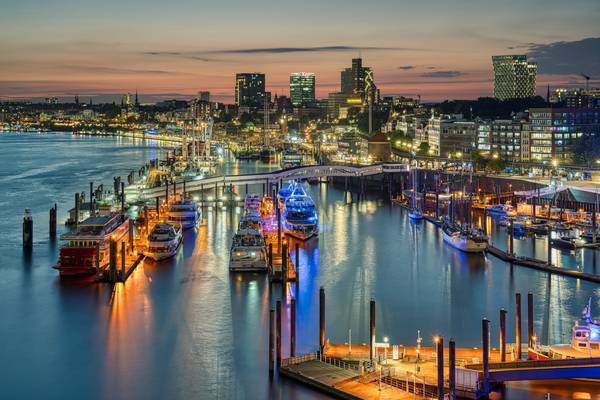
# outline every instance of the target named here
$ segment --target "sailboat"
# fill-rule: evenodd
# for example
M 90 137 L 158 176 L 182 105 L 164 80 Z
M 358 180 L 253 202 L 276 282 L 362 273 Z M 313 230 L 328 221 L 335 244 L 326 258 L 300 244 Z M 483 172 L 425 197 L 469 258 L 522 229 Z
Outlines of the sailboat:
M 409 218 L 414 221 L 418 221 L 423 219 L 423 215 L 422 211 L 418 208 L 416 204 L 417 188 L 418 187 L 417 182 L 417 169 L 415 168 L 412 172 L 413 188 L 413 192 L 411 198 L 411 204 L 409 208 Z

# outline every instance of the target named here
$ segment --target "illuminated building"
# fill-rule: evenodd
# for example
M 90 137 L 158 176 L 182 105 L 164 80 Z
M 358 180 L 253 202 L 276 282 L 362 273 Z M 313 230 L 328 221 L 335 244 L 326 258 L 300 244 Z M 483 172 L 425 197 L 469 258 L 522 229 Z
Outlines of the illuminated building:
M 372 137 L 368 142 L 368 154 L 371 158 L 373 162 L 385 162 L 390 160 L 391 152 L 391 144 L 385 133 L 379 132 Z
M 208 91 L 199 91 L 198 94 L 197 98 L 202 101 L 209 102 L 210 102 L 210 92 Z
M 236 73 L 235 98 L 236 106 L 255 107 L 263 107 L 265 95 L 265 74 L 259 73 Z
M 529 132 L 530 160 L 535 161 L 550 161 L 555 160 L 559 162 L 568 161 L 572 159 L 573 146 L 576 139 L 584 135 L 600 135 L 600 109 L 588 108 L 531 108 L 529 112 L 529 120 L 528 125 L 525 129 Z
M 522 122 L 519 117 L 514 119 L 499 119 L 491 122 L 490 137 L 490 150 L 492 154 L 496 154 L 506 161 L 521 161 L 522 155 L 522 140 L 521 136 L 522 128 Z
M 504 55 L 492 57 L 494 72 L 494 97 L 501 100 L 516 98 L 525 98 L 535 96 L 537 69 L 537 64 L 532 62 L 528 62 L 526 55 Z
M 341 93 L 350 94 L 352 94 L 353 90 L 352 87 L 352 68 L 347 68 L 341 71 Z
M 290 95 L 293 106 L 297 107 L 310 106 L 315 104 L 315 74 L 313 73 L 299 72 L 290 74 Z
M 349 95 L 343 92 L 337 92 L 333 93 L 329 93 L 327 101 L 327 114 L 330 119 L 335 119 L 342 118 L 341 114 L 346 109 L 347 109 L 348 105 L 347 103 Z
M 121 102 L 121 106 L 129 108 L 130 107 L 133 105 L 133 96 L 131 93 L 127 93 L 122 96 Z

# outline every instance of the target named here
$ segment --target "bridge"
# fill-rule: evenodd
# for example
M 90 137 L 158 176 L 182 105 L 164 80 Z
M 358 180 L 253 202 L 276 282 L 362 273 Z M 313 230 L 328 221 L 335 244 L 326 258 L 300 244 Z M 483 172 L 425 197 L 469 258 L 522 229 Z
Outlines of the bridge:
M 600 358 L 577 358 L 575 359 L 529 360 L 489 364 L 489 381 L 498 383 L 511 381 L 534 380 L 575 379 L 600 379 Z M 483 364 L 477 364 L 475 365 L 467 365 L 466 368 L 479 371 L 481 373 L 483 370 Z
M 386 173 L 396 173 L 409 171 L 409 165 L 400 163 L 388 163 L 363 166 L 328 165 L 300 166 L 271 172 L 239 175 L 226 175 L 197 179 L 185 180 L 186 192 L 196 192 L 214 188 L 225 187 L 233 185 L 262 184 L 280 183 L 284 181 L 310 179 L 324 177 L 347 177 L 358 178 Z M 129 201 L 133 197 L 143 200 L 166 196 L 165 185 L 153 188 L 148 188 L 141 185 L 131 185 L 125 189 Z M 184 185 L 184 179 L 176 183 Z

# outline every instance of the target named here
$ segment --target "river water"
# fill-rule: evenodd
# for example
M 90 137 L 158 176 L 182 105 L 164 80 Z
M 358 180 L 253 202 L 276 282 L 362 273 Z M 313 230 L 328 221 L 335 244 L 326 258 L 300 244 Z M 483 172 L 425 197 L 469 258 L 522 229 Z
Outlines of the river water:
M 269 290 L 268 279 L 262 274 L 233 275 L 228 272 L 229 247 L 241 210 L 205 210 L 206 225 L 186 233 L 183 248 L 175 259 L 158 265 L 147 262 L 139 266 L 124 286 L 60 280 L 51 266 L 57 259 L 57 244 L 48 240 L 48 209 L 57 202 L 59 222 L 64 221 L 75 191 L 87 191 L 89 181 L 111 185 L 113 175 L 125 175 L 168 149 L 156 142 L 120 138 L 75 137 L 68 134 L 0 134 L 0 251 L 0 348 L 2 397 L 59 399 L 76 398 L 105 399 L 212 398 L 231 399 L 310 399 L 327 397 L 286 380 L 268 381 L 268 338 L 269 310 L 282 293 L 276 284 Z M 525 305 L 527 291 L 535 297 L 535 330 L 543 344 L 569 341 L 571 325 L 591 296 L 595 310 L 600 310 L 598 285 L 512 266 L 491 257 L 467 256 L 444 245 L 440 234 L 430 223 L 412 225 L 402 210 L 373 197 L 360 202 L 349 200 L 342 191 L 323 185 L 306 186 L 319 207 L 320 236 L 301 248 L 300 287 L 287 295 L 297 298 L 297 353 L 315 351 L 318 341 L 318 288 L 324 286 L 327 298 L 326 336 L 333 342 L 346 342 L 351 328 L 353 343 L 368 342 L 368 300 L 377 300 L 377 341 L 387 336 L 392 343 L 414 345 L 418 329 L 429 346 L 434 335 L 454 338 L 461 347 L 481 346 L 481 317 L 492 320 L 492 344 L 498 344 L 498 312 L 501 307 L 508 309 L 508 342 L 514 341 L 514 293 L 520 291 Z M 552 398 L 572 398 L 574 391 L 600 395 L 600 386 L 580 383 L 561 384 L 524 382 L 507 387 L 506 399 L 542 398 L 547 391 L 554 394 Z M 21 251 L 21 218 L 25 207 L 32 209 L 34 224 L 34 248 L 30 257 Z M 569 255 L 555 253 L 562 265 L 575 265 L 592 273 L 596 267 L 592 251 Z M 274 165 L 227 159 L 223 171 L 241 173 L 274 169 Z M 529 239 L 516 242 L 517 250 L 545 256 L 545 241 Z M 288 301 L 284 301 L 284 357 L 287 353 Z M 504 232 L 494 227 L 494 240 L 500 248 L 507 241 Z

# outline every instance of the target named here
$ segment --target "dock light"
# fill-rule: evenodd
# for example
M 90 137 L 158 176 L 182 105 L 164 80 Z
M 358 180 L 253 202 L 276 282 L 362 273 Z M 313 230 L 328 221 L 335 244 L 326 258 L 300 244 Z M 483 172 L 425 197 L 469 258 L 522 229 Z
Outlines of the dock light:
M 553 159 L 552 162 L 552 166 L 555 167 L 558 165 L 558 161 L 555 159 Z
M 433 339 L 435 344 L 439 343 L 440 338 L 437 336 L 436 335 Z
M 387 336 L 386 335 L 383 339 L 384 343 L 388 343 L 389 340 Z

